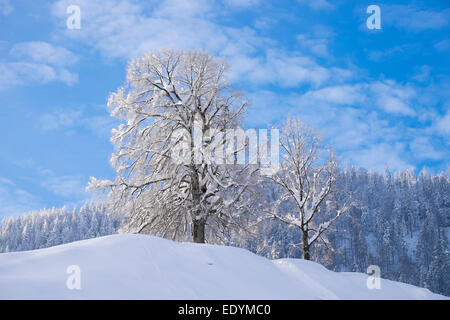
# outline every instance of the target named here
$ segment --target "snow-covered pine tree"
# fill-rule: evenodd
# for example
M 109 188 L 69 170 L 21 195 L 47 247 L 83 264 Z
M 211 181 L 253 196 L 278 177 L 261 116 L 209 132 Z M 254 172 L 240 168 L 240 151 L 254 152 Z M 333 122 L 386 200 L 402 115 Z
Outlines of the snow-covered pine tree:
M 427 276 L 427 282 L 426 286 L 433 292 L 446 292 L 450 286 L 450 253 L 448 249 L 448 241 L 444 232 L 439 232 L 439 237 L 433 249 L 432 254 L 430 267 Z
M 65 207 L 61 208 L 54 208 L 37 212 L 32 212 L 23 216 L 6 218 L 0 221 L 0 252 L 8 252 L 38 249 L 56 245 L 115 233 L 122 220 L 120 216 L 110 214 L 105 210 L 105 206 L 101 204 L 84 204 L 82 214 L 80 210 L 74 209 L 69 211 Z M 86 229 L 86 221 L 97 221 Z

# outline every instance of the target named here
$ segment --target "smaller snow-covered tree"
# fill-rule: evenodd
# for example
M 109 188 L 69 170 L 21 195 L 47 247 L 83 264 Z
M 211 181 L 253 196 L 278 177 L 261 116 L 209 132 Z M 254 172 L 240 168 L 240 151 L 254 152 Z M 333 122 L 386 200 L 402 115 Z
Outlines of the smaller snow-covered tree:
M 299 229 L 302 235 L 303 259 L 310 260 L 312 245 L 319 239 L 327 243 L 326 239 L 323 234 L 335 220 L 349 208 L 348 204 L 336 210 L 331 218 L 318 214 L 321 210 L 321 206 L 333 191 L 334 183 L 336 178 L 337 164 L 331 151 L 327 151 L 321 144 L 321 139 L 313 130 L 307 127 L 296 118 L 289 118 L 284 125 L 280 140 L 281 151 L 283 155 L 282 169 L 269 178 L 281 188 L 281 196 L 274 202 L 271 209 L 265 212 L 268 216 Z M 293 206 L 286 205 L 286 202 L 293 203 Z M 287 209 L 287 213 L 283 213 Z

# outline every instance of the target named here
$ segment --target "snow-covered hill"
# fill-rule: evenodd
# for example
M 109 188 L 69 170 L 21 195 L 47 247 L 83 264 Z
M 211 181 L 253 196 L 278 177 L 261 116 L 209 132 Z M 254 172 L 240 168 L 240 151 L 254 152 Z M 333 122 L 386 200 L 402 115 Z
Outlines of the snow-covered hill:
M 155 237 L 140 235 L 114 235 L 33 251 L 0 254 L 0 299 L 441 299 L 445 297 L 432 293 L 428 290 L 388 280 L 381 280 L 381 289 L 368 289 L 366 283 L 368 275 L 357 273 L 339 273 L 333 272 L 314 262 L 294 259 L 267 260 L 246 250 L 232 247 L 186 243 L 178 243 Z M 77 273 L 67 274 L 67 268 L 74 265 L 79 267 L 81 288 L 69 290 L 67 286 L 67 278 L 74 279 Z

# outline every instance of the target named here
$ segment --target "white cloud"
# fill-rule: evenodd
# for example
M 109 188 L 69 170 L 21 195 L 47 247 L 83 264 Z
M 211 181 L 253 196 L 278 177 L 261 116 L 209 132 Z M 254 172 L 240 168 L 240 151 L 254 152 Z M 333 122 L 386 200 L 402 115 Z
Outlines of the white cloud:
M 371 145 L 370 147 L 361 149 L 356 151 L 351 151 L 346 153 L 347 158 L 363 167 L 382 172 L 387 168 L 394 171 L 409 169 L 414 169 L 414 166 L 404 160 L 404 146 L 401 144 L 395 144 L 393 145 L 385 143 L 381 143 L 379 144 Z
M 175 47 L 184 49 L 193 48 L 203 48 L 207 50 L 216 52 L 227 44 L 227 40 L 223 30 L 219 30 L 215 24 L 208 20 L 215 15 L 212 9 L 213 1 L 196 1 L 172 0 L 161 2 L 151 1 L 145 8 L 129 1 L 121 0 L 108 0 L 100 2 L 85 0 L 63 0 L 55 3 L 53 7 L 53 13 L 64 22 L 67 16 L 66 9 L 70 4 L 79 5 L 82 11 L 82 29 L 76 33 L 65 31 L 64 36 L 81 40 L 98 49 L 105 57 L 120 58 L 130 58 L 141 54 L 146 51 L 170 47 Z
M 322 10 L 326 10 L 326 11 L 334 9 L 334 5 L 329 2 L 330 1 L 324 0 L 298 0 L 296 1 L 300 4 L 309 6 L 311 9 L 319 11 Z
M 300 34 L 296 37 L 298 41 L 302 47 L 308 50 L 313 54 L 317 56 L 323 57 L 327 57 L 330 55 L 328 49 L 329 40 L 326 38 L 312 38 L 307 34 Z
M 14 186 L 14 183 L 10 180 L 6 178 L 0 176 L 0 184 L 11 185 L 9 186 Z
M 419 136 L 410 141 L 410 146 L 411 150 L 417 158 L 422 159 L 439 160 L 445 158 L 445 153 L 441 151 L 436 150 L 433 146 L 432 142 L 429 137 L 423 136 Z
M 0 218 L 3 217 L 27 213 L 28 212 L 36 209 L 42 206 L 42 205 L 38 198 L 24 190 L 16 187 L 12 181 L 8 180 L 1 180 L 0 183 Z
M 415 93 L 414 89 L 408 86 L 402 86 L 391 80 L 387 80 L 383 82 L 379 81 L 371 84 L 370 89 L 376 102 L 377 106 L 383 109 L 387 112 L 395 114 L 399 114 L 409 116 L 415 115 L 415 112 L 409 105 L 410 100 L 415 97 Z
M 436 128 L 440 134 L 445 135 L 448 137 L 450 137 L 450 111 L 448 111 L 444 116 L 437 121 Z
M 25 60 L 30 60 L 37 63 L 46 64 L 54 66 L 67 66 L 72 65 L 78 61 L 78 58 L 70 51 L 63 47 L 53 45 L 49 43 L 45 42 L 23 42 L 14 44 L 9 53 L 14 57 L 18 59 Z
M 380 61 L 388 59 L 393 57 L 394 56 L 398 56 L 402 54 L 407 54 L 414 50 L 420 50 L 416 44 L 403 44 L 401 45 L 393 46 L 393 47 L 382 50 L 377 50 L 369 51 L 368 56 L 370 60 L 375 61 Z
M 9 14 L 13 11 L 13 7 L 10 5 L 9 0 L 0 0 L 0 14 L 4 15 L 8 15 Z
M 52 131 L 56 130 L 60 128 L 68 127 L 72 127 L 76 121 L 81 117 L 81 111 L 65 110 L 59 110 L 52 113 L 47 113 L 41 116 L 39 120 L 39 125 L 40 129 L 44 132 Z
M 67 70 L 63 69 L 56 69 L 51 66 L 43 64 L 24 62 L 11 62 L 7 63 L 0 63 L 0 88 L 7 88 L 16 85 L 22 85 L 34 83 L 44 84 L 55 81 L 59 81 L 71 86 L 78 81 L 78 75 Z
M 416 68 L 416 73 L 413 77 L 413 79 L 419 82 L 425 82 L 429 80 L 430 79 L 431 69 L 429 66 L 425 65 Z
M 306 86 L 319 87 L 329 82 L 338 83 L 354 78 L 354 74 L 352 70 L 333 67 L 327 68 L 319 64 L 311 57 L 299 52 L 287 52 L 280 50 L 268 49 L 263 55 L 257 57 L 253 57 L 249 55 L 234 53 L 227 56 L 227 60 L 231 66 L 230 80 L 234 82 L 244 81 L 248 85 L 256 85 L 273 84 L 287 88 Z
M 319 65 L 309 57 L 299 55 L 293 56 L 289 56 L 275 52 L 276 53 L 270 53 L 267 58 L 267 67 L 271 68 L 270 73 L 273 82 L 281 85 L 282 86 L 290 87 L 297 86 L 303 83 L 308 83 L 317 86 L 321 85 L 331 77 L 330 70 Z
M 70 85 L 75 84 L 78 80 L 78 75 L 63 67 L 74 64 L 77 60 L 76 56 L 67 49 L 49 44 L 44 42 L 22 42 L 14 45 L 10 51 L 10 55 L 18 61 L 8 62 L 0 62 L 0 88 L 6 88 L 17 85 L 22 85 L 34 83 L 45 84 L 50 82 L 57 81 Z
M 262 2 L 259 0 L 224 0 L 225 3 L 230 6 L 235 7 L 242 8 L 246 8 L 256 6 L 260 4 Z
M 73 197 L 78 198 L 83 197 L 87 197 L 87 194 L 85 190 L 85 186 L 87 185 L 87 180 L 79 176 L 73 175 L 67 175 L 65 176 L 54 176 L 46 179 L 42 182 L 42 186 L 53 192 L 56 195 L 64 197 Z
M 318 90 L 307 92 L 304 97 L 310 100 L 316 100 L 324 102 L 335 105 L 349 105 L 362 104 L 367 98 L 361 85 L 343 85 L 339 86 L 326 87 Z
M 278 22 L 278 21 L 275 17 L 269 16 L 260 16 L 255 20 L 254 25 L 255 29 L 262 30 L 268 30 L 274 27 Z
M 59 109 L 43 114 L 38 118 L 37 125 L 39 130 L 45 133 L 58 130 L 65 130 L 65 133 L 71 135 L 74 133 L 76 128 L 86 128 L 88 129 L 100 137 L 104 138 L 109 136 L 112 129 L 117 125 L 117 121 L 106 113 L 106 109 L 101 109 L 98 111 L 103 111 L 102 114 L 93 114 L 87 115 L 85 111 L 81 108 L 75 109 L 70 109 L 66 108 L 64 109 Z
M 445 39 L 435 44 L 435 48 L 439 51 L 448 51 L 450 48 L 450 39 Z
M 109 137 L 112 129 L 118 125 L 118 121 L 110 116 L 109 115 L 106 115 L 102 116 L 91 116 L 83 119 L 82 124 L 85 127 L 89 129 L 97 135 L 103 138 L 107 137 L 108 139 Z
M 423 9 L 412 5 L 383 5 L 381 8 L 382 20 L 384 25 L 392 25 L 404 29 L 412 31 L 420 31 L 430 29 L 439 29 L 448 25 L 450 17 L 450 9 L 446 9 L 437 11 Z
M 302 101 L 310 105 L 314 105 L 318 103 L 324 103 L 332 105 L 346 105 L 370 107 L 381 109 L 388 113 L 407 116 L 413 116 L 417 113 L 409 106 L 416 96 L 415 90 L 411 87 L 407 85 L 401 85 L 391 80 L 386 80 L 363 83 L 359 83 L 348 85 L 342 85 L 325 87 L 317 90 L 312 90 L 303 95 Z

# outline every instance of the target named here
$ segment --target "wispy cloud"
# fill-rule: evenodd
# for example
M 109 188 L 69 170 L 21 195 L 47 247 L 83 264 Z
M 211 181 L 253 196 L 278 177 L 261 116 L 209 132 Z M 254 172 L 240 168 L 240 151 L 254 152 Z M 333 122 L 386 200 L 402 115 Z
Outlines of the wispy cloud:
M 441 151 L 435 149 L 429 137 L 423 136 L 418 136 L 413 139 L 410 143 L 410 147 L 412 152 L 414 153 L 417 158 L 422 159 L 439 160 L 446 156 L 445 152 Z
M 330 86 L 315 90 L 310 91 L 304 94 L 302 98 L 303 102 L 309 105 L 315 105 L 318 103 L 332 105 L 341 105 L 362 106 L 376 108 L 392 114 L 411 116 L 415 115 L 415 110 L 411 107 L 413 98 L 416 97 L 416 92 L 412 87 L 407 85 L 403 86 L 392 80 L 387 80 L 383 81 L 377 81 L 366 83 L 359 83 L 346 85 Z
M 15 60 L 7 62 L 0 62 L 0 88 L 6 88 L 17 85 L 23 85 L 33 83 L 44 84 L 55 81 L 63 82 L 68 85 L 72 85 L 78 81 L 78 75 L 68 70 L 66 67 L 72 65 L 77 62 L 77 57 L 68 50 L 62 47 L 54 46 L 45 42 L 22 42 L 14 45 L 10 51 L 10 56 Z
M 61 110 L 63 109 L 50 113 L 46 113 L 42 115 L 39 119 L 38 124 L 39 128 L 44 132 L 53 131 L 62 128 L 69 128 L 73 126 L 81 116 L 82 112 L 79 110 Z
M 450 9 L 439 10 L 423 9 L 413 5 L 384 5 L 381 7 L 382 13 L 383 25 L 390 25 L 411 31 L 421 31 L 429 29 L 439 29 L 449 25 L 450 15 Z
M 0 219 L 3 217 L 21 214 L 40 208 L 42 204 L 39 199 L 39 198 L 22 189 L 10 180 L 5 178 L 0 177 Z
M 10 51 L 11 56 L 15 57 L 17 59 L 30 60 L 33 62 L 46 64 L 56 66 L 68 66 L 72 65 L 78 61 L 78 58 L 70 51 L 63 47 L 59 46 L 55 46 L 51 44 L 46 42 L 39 41 L 37 42 L 23 42 L 14 44 Z
M 10 186 L 14 186 L 14 183 L 10 180 L 6 178 L 2 177 L 0 177 L 0 184 L 8 185 Z
M 254 6 L 257 6 L 262 3 L 261 2 L 260 0 L 224 0 L 224 2 L 228 5 L 232 7 L 242 8 L 246 8 Z
M 2 15 L 6 15 L 10 14 L 13 10 L 13 8 L 10 3 L 9 0 L 0 0 L 0 14 Z
M 366 168 L 380 172 L 383 172 L 387 168 L 394 171 L 409 169 L 415 169 L 415 166 L 407 162 L 401 155 L 405 152 L 404 145 L 400 143 L 394 144 L 381 143 L 379 144 L 375 144 L 359 150 L 346 152 L 346 158 L 350 159 L 353 163 L 357 163 Z
M 380 61 L 388 59 L 392 59 L 393 57 L 412 52 L 415 50 L 419 50 L 419 46 L 414 44 L 403 44 L 395 46 L 394 46 L 390 48 L 382 50 L 375 50 L 368 52 L 368 56 L 370 60 L 375 61 Z
M 297 0 L 298 3 L 309 7 L 314 10 L 320 11 L 324 10 L 326 11 L 334 9 L 336 7 L 330 2 L 332 1 L 322 0 Z
M 72 135 L 74 131 L 83 128 L 90 130 L 93 133 L 103 138 L 108 137 L 113 127 L 117 125 L 117 121 L 106 113 L 106 108 L 97 110 L 94 110 L 97 112 L 87 112 L 82 108 L 68 109 L 70 108 L 62 108 L 42 114 L 36 123 L 38 130 L 44 133 L 47 133 L 59 130 L 64 130 L 67 134 Z
M 450 49 L 450 39 L 445 39 L 435 44 L 435 48 L 439 51 L 445 52 L 443 51 L 449 51 Z
M 74 175 L 68 175 L 64 176 L 56 176 L 50 177 L 46 179 L 42 182 L 42 186 L 52 192 L 56 195 L 68 198 L 77 199 L 81 198 L 85 198 L 88 196 L 85 190 L 87 183 L 87 179 L 80 176 Z
M 308 50 L 313 54 L 317 56 L 323 57 L 327 57 L 330 55 L 329 52 L 328 48 L 329 40 L 328 38 L 316 38 L 311 37 L 307 34 L 298 34 L 297 39 L 300 44 L 304 49 Z
M 447 137 L 450 138 L 450 111 L 447 111 L 447 113 L 437 121 L 436 126 L 436 130 L 437 128 L 438 132 Z

